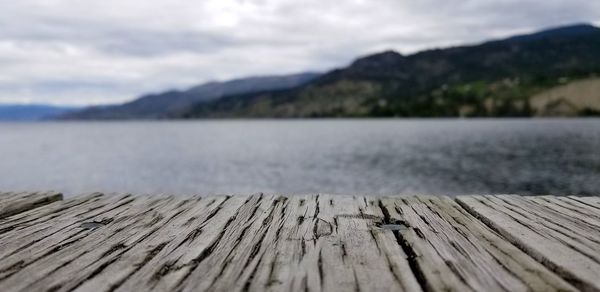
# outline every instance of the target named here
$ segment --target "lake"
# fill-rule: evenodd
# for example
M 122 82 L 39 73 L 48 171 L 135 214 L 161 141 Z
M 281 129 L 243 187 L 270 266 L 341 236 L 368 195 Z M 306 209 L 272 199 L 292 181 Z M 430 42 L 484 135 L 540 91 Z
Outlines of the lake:
M 269 120 L 92 122 L 0 123 L 0 190 L 55 190 L 71 195 L 96 191 L 113 192 L 188 194 L 279 193 L 293 194 L 322 193 L 345 194 L 460 194 L 483 193 L 554 194 L 600 194 L 600 119 L 432 119 L 388 119 L 384 120 Z

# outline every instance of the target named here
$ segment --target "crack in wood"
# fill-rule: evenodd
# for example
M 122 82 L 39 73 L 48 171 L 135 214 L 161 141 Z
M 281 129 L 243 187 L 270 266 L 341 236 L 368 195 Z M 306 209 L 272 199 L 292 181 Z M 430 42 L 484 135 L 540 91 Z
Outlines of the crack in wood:
M 19 270 L 8 270 L 9 274 L 5 275 L 0 275 L 0 280 L 3 280 L 11 276 L 16 273 L 20 270 L 33 264 L 61 250 L 62 249 L 67 247 L 77 242 L 83 238 L 84 237 L 80 237 L 57 245 L 42 255 L 28 262 L 20 264 L 20 265 L 13 267 L 15 268 L 19 267 Z
M 213 210 L 203 221 L 200 225 L 204 226 L 204 224 L 208 222 L 220 212 L 227 201 L 231 199 L 231 196 L 226 196 L 224 200 L 220 203 L 219 203 L 218 207 Z M 214 203 L 214 200 L 213 201 Z
M 356 270 L 353 268 L 354 287 L 354 291 L 357 292 L 361 292 L 361 290 L 357 275 L 356 274 Z
M 237 213 L 234 216 L 230 217 L 217 237 L 214 241 L 195 258 L 191 262 L 187 263 L 190 268 L 185 275 L 184 275 L 176 286 L 176 289 L 181 289 L 181 286 L 185 281 L 188 278 L 198 265 L 211 255 L 215 248 L 217 247 L 224 235 L 231 223 L 236 219 Z
M 368 231 L 372 239 L 375 244 L 376 247 L 379 254 L 381 254 L 381 252 L 382 252 L 376 237 L 374 233 L 375 231 L 372 229 L 371 229 Z
M 254 259 L 260 250 L 266 237 L 266 234 L 274 216 L 274 212 L 276 209 L 276 205 L 280 204 L 280 203 L 284 205 L 282 209 L 282 213 L 281 218 L 285 218 L 285 211 L 287 207 L 287 198 L 283 197 L 280 197 L 274 201 L 270 209 L 271 211 L 269 215 L 262 221 L 262 226 L 265 227 L 259 241 L 254 245 L 249 257 L 244 265 L 243 269 L 238 276 L 241 276 L 241 274 L 250 264 Z M 245 287 L 249 287 L 251 280 L 254 276 L 261 261 L 262 261 L 262 253 L 259 261 L 255 266 L 249 277 L 249 280 L 246 282 Z M 275 242 L 277 242 L 279 238 L 283 222 L 282 221 L 280 226 L 276 232 L 275 237 Z M 271 269 L 271 274 L 273 271 Z
M 316 205 L 315 210 L 313 216 L 313 220 L 317 220 L 320 210 L 320 206 L 319 195 L 316 195 L 315 197 L 315 201 Z
M 102 258 L 106 257 L 119 250 L 121 250 L 127 248 L 127 246 L 126 245 L 122 243 L 120 243 L 113 245 L 111 248 L 103 253 L 100 258 Z
M 274 257 L 269 266 L 269 271 L 267 281 L 267 287 L 271 286 L 277 283 L 281 283 L 281 282 L 275 279 L 275 273 L 277 262 L 279 256 L 279 252 L 276 251 Z
M 418 256 L 415 251 L 403 236 L 401 232 L 397 231 L 392 231 L 396 238 L 397 242 L 406 255 L 408 263 L 412 273 L 415 277 L 421 289 L 428 292 L 433 290 L 427 280 L 423 271 L 420 266 L 418 260 Z M 386 207 L 380 199 L 378 204 L 384 217 L 383 220 L 385 224 L 390 224 L 392 221 L 390 214 Z M 402 215 L 402 212 L 398 212 L 398 214 Z M 410 227 L 406 222 L 405 224 Z
M 322 250 L 319 250 L 318 257 L 317 265 L 318 269 L 318 273 L 320 281 L 320 285 L 321 289 L 323 288 L 325 279 L 325 276 L 323 268 L 323 261 Z
M 347 251 L 346 246 L 344 242 L 341 242 L 340 245 L 340 247 L 342 251 L 342 261 L 345 262 L 345 260 L 348 254 L 347 255 Z
M 156 256 L 168 243 L 169 242 L 164 242 L 159 244 L 147 253 L 147 254 L 144 258 L 140 263 L 135 264 L 135 269 L 132 271 L 125 277 L 119 281 L 113 284 L 108 288 L 107 292 L 111 292 L 116 290 L 117 289 L 134 274 L 136 273 Z

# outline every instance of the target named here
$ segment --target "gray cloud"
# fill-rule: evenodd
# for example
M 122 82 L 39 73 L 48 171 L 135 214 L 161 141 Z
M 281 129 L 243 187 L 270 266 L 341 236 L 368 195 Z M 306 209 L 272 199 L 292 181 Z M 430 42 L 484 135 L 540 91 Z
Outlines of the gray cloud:
M 19 102 L 82 104 L 121 102 L 146 92 L 158 91 L 171 87 L 185 87 L 209 80 L 239 77 L 248 75 L 281 74 L 310 70 L 325 70 L 345 65 L 357 56 L 386 49 L 395 49 L 407 54 L 423 49 L 475 42 L 570 23 L 600 21 L 600 2 L 585 0 L 520 0 L 344 0 L 340 1 L 320 0 L 207 0 L 199 1 L 177 0 L 141 0 L 119 1 L 20 0 L 0 2 L 0 103 Z

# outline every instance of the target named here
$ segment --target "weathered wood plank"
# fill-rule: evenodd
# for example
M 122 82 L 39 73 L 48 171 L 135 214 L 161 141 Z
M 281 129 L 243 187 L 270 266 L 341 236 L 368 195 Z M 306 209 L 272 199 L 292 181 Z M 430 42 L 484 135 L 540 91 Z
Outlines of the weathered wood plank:
M 77 238 L 71 241 L 67 248 L 62 248 L 60 243 L 57 248 L 53 249 L 48 253 L 35 260 L 35 264 L 29 264 L 4 280 L 3 284 L 15 291 L 28 291 L 48 289 L 57 291 L 63 288 L 61 283 L 67 279 L 72 283 L 76 281 L 84 281 L 87 273 L 93 274 L 95 269 L 101 268 L 125 247 L 132 245 L 141 240 L 156 230 L 155 224 L 159 224 L 177 212 L 176 204 L 172 198 L 167 198 L 158 200 L 150 198 L 136 198 L 131 205 L 120 212 L 116 212 L 109 215 L 113 220 L 81 231 L 87 236 Z
M 384 197 L 314 195 L 289 197 L 272 195 L 191 197 L 159 197 L 120 195 L 104 195 L 98 193 L 48 204 L 17 213 L 0 220 L 0 291 L 349 291 L 551 291 L 600 290 L 600 210 L 597 199 L 573 197 L 464 196 L 458 198 L 422 196 L 400 197 Z M 4 202 L 32 199 L 36 195 L 22 194 Z
M 452 199 L 447 197 L 440 197 L 432 200 L 433 205 L 439 207 L 438 213 L 445 217 L 450 222 L 450 218 L 455 221 L 457 230 L 461 230 L 463 234 L 467 235 L 474 244 L 479 244 L 485 248 L 486 252 L 489 252 L 499 264 L 503 266 L 512 276 L 518 278 L 532 291 L 572 291 L 576 288 L 550 270 L 514 245 L 509 242 L 482 222 L 470 214 Z M 438 201 L 442 201 L 447 204 L 437 204 Z
M 103 198 L 94 198 L 84 201 L 84 204 L 75 204 L 71 209 L 63 209 L 59 208 L 57 213 L 50 213 L 35 220 L 37 224 L 28 223 L 2 235 L 3 248 L 0 252 L 0 278 L 5 278 L 13 274 L 22 268 L 34 262 L 58 248 L 64 249 L 73 243 L 84 238 L 92 232 L 95 228 L 85 228 L 81 223 L 92 222 L 106 223 L 111 220 L 111 215 L 124 211 L 133 200 L 128 196 L 110 196 Z M 64 204 L 69 206 L 70 199 Z M 98 217 L 103 215 L 107 217 Z
M 406 260 L 407 256 L 399 246 L 392 232 L 380 227 L 384 220 L 384 215 L 375 201 L 365 197 L 335 196 L 320 196 L 320 212 L 318 216 L 319 223 L 328 223 L 322 227 L 328 227 L 334 231 L 334 236 L 321 236 L 317 246 L 322 254 L 330 253 L 338 256 L 335 260 L 343 260 L 338 264 L 348 267 L 348 272 L 335 267 L 338 265 L 335 261 L 329 269 L 324 269 L 324 275 L 325 284 L 331 283 L 325 291 L 333 290 L 340 285 L 339 281 L 344 275 L 349 278 L 348 287 L 356 288 L 360 291 L 420 291 L 421 289 Z M 394 263 L 389 262 L 393 259 Z
M 108 290 L 115 289 L 122 279 L 118 277 L 110 279 L 114 282 L 101 283 L 97 281 L 107 277 L 98 277 L 102 272 L 107 271 L 111 276 L 129 272 L 135 272 L 138 265 L 142 265 L 160 249 L 169 238 L 165 236 L 164 232 L 169 232 L 172 227 L 178 226 L 190 219 L 186 214 L 191 211 L 203 209 L 204 205 L 198 197 L 186 200 L 172 198 L 153 203 L 150 208 L 145 208 L 141 204 L 139 211 L 134 211 L 115 218 L 115 222 L 122 219 L 124 223 L 129 220 L 149 220 L 145 225 L 135 226 L 129 231 L 129 224 L 112 226 L 116 231 L 112 237 L 110 249 L 99 247 L 97 243 L 90 240 L 83 241 L 79 249 L 88 251 L 74 262 L 63 266 L 50 277 L 45 277 L 27 288 L 37 290 L 46 287 L 57 287 L 55 291 L 71 291 L 78 288 L 82 291 L 91 290 L 97 291 L 103 289 Z M 118 269 L 116 262 L 127 262 L 129 268 L 134 270 L 125 271 Z M 132 260 L 143 256 L 142 262 L 136 262 Z M 99 279 L 89 281 L 92 276 Z M 75 273 L 77 276 L 68 276 Z
M 241 289 L 245 283 L 239 278 L 244 269 L 249 266 L 256 255 L 254 250 L 260 239 L 269 227 L 275 211 L 280 208 L 281 200 L 273 196 L 265 196 L 261 195 L 252 197 L 239 208 L 227 227 L 217 231 L 218 237 L 218 243 L 209 250 L 210 251 L 195 268 L 179 285 L 183 291 L 204 290 L 223 290 L 217 288 L 225 285 L 233 291 Z
M 61 214 L 73 213 L 73 207 L 84 204 L 88 204 L 92 201 L 99 201 L 103 194 L 95 193 L 84 196 L 80 196 L 74 199 L 70 199 L 63 201 L 57 201 L 43 206 L 43 208 L 39 208 L 33 209 L 13 215 L 2 220 L 0 220 L 0 240 L 2 240 L 3 236 L 2 234 L 12 230 L 22 230 L 28 227 L 35 226 L 41 223 L 51 221 L 55 222 Z M 14 237 L 14 234 L 9 234 L 8 237 Z M 23 233 L 31 233 L 31 229 L 29 231 Z
M 570 238 L 545 225 L 546 221 L 529 217 L 496 197 L 470 196 L 461 196 L 457 198 L 458 202 L 472 214 L 480 219 L 497 232 L 548 268 L 580 289 L 591 291 L 600 290 L 600 263 L 588 254 L 584 253 L 581 249 L 589 251 L 586 247 L 576 243 L 576 239 Z
M 44 193 L 6 193 L 0 194 L 0 219 L 1 219 L 26 211 L 57 201 L 62 200 L 62 194 L 55 192 L 48 192 Z
M 525 221 L 531 222 L 538 232 L 545 232 L 549 236 L 593 259 L 600 263 L 600 232 L 595 228 L 581 224 L 573 223 L 569 217 L 547 208 L 541 207 L 531 203 L 529 200 L 519 196 L 501 196 L 488 196 L 487 199 L 503 207 L 512 214 Z
M 570 237 L 575 238 L 579 241 L 600 252 L 600 229 L 593 223 L 600 223 L 590 216 L 583 216 L 568 209 L 561 207 L 558 203 L 550 204 L 545 200 L 535 197 L 527 197 L 499 195 L 498 198 L 511 205 L 514 209 L 533 217 L 539 219 L 544 225 L 554 229 Z
M 247 198 L 240 197 L 219 197 L 202 199 L 188 211 L 170 224 L 169 228 L 161 230 L 140 244 L 145 248 L 133 248 L 124 254 L 108 269 L 104 271 L 91 281 L 89 281 L 77 290 L 85 291 L 105 287 L 121 291 L 143 290 L 148 291 L 152 290 L 167 291 L 174 289 L 178 284 L 186 278 L 218 242 L 220 233 L 231 222 L 234 215 Z
M 600 198 L 596 197 L 583 197 L 569 196 L 570 199 L 580 202 L 596 209 L 600 210 Z
M 416 260 L 428 286 L 433 290 L 480 291 L 572 291 L 577 290 L 563 280 L 497 235 L 491 230 L 466 212 L 449 198 L 419 196 L 400 199 L 384 199 L 384 205 L 393 218 L 401 222 L 404 227 L 400 233 L 417 255 Z
M 134 206 L 132 197 L 127 196 L 111 196 L 107 198 L 94 198 L 82 204 L 76 205 L 72 208 L 61 210 L 57 213 L 50 213 L 35 220 L 36 224 L 29 222 L 23 226 L 19 226 L 2 235 L 3 247 L 0 251 L 0 278 L 5 277 L 4 272 L 8 271 L 13 274 L 14 269 L 7 269 L 15 265 L 22 266 L 30 263 L 60 246 L 62 248 L 84 238 L 95 230 L 81 225 L 84 223 L 100 225 L 108 223 L 113 220 L 113 217 Z
M 383 266 L 384 263 L 388 265 L 388 269 L 394 281 L 405 291 L 422 291 L 424 287 L 419 281 L 413 271 L 408 260 L 409 256 L 404 250 L 399 242 L 399 238 L 395 232 L 397 222 L 392 222 L 390 218 L 386 218 L 387 214 L 384 214 L 384 209 L 380 199 L 372 197 L 365 197 L 363 198 L 354 198 L 355 202 L 364 202 L 364 209 L 360 203 L 359 212 L 365 220 L 370 228 L 369 230 L 376 244 L 376 247 L 379 251 L 379 265 Z M 378 281 L 375 275 L 371 275 L 373 281 Z M 352 232 L 345 235 L 350 238 L 352 237 Z M 356 248 L 361 249 L 360 244 Z
M 250 287 L 252 291 L 280 291 L 285 290 L 302 291 L 306 290 L 341 291 L 355 290 L 370 291 L 422 291 L 409 267 L 406 258 L 392 232 L 378 227 L 384 218 L 374 200 L 369 205 L 366 198 L 320 195 L 290 198 L 280 220 L 276 221 L 277 231 L 267 234 L 259 252 L 259 264 L 253 274 Z
M 544 196 L 540 197 L 530 197 L 529 200 L 530 200 L 567 216 L 572 220 L 576 220 L 577 223 L 582 224 L 590 225 L 591 227 L 598 228 L 600 227 L 600 209 L 592 208 L 586 205 L 568 198 L 549 196 Z
M 246 287 L 251 291 L 295 291 L 308 289 L 307 266 L 302 263 L 306 252 L 306 245 L 313 243 L 314 235 L 313 215 L 318 202 L 312 196 L 297 196 L 288 198 L 274 228 L 275 232 L 271 231 L 266 234 L 258 254 L 259 259 L 252 272 L 252 280 Z

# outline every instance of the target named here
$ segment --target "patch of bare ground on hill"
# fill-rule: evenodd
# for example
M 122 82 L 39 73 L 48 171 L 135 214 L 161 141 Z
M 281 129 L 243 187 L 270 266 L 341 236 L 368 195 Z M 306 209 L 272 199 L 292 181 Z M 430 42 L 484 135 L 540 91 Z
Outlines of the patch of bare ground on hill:
M 575 81 L 546 90 L 531 97 L 530 102 L 531 107 L 537 116 L 572 116 L 600 114 L 600 78 L 592 78 L 588 79 Z

